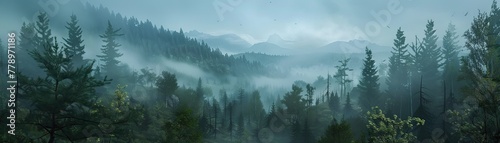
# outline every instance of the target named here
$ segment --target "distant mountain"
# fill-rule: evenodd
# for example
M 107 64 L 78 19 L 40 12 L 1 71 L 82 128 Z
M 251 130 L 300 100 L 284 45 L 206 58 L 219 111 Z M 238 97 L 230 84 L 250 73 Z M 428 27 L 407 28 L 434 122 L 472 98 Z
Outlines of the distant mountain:
M 389 52 L 393 49 L 392 48 L 388 46 L 383 46 L 375 44 L 365 40 L 353 40 L 349 41 L 337 41 L 315 49 L 314 51 L 316 52 L 335 53 L 364 53 L 365 51 L 365 47 L 367 47 L 373 51 L 373 53 L 384 53 Z
M 202 40 L 206 43 L 212 48 L 217 49 L 217 48 L 221 50 L 221 52 L 231 54 L 241 53 L 245 51 L 250 47 L 252 46 L 252 45 L 237 35 L 235 34 L 227 34 L 216 36 L 204 33 L 195 30 L 185 33 L 185 35 L 192 38 L 196 38 L 198 41 L 202 41 Z
M 263 42 L 252 45 L 246 52 L 248 52 L 263 53 L 271 55 L 286 55 L 291 54 L 291 51 L 288 49 L 286 49 L 273 43 L 266 42 Z
M 280 36 L 277 34 L 272 34 L 272 36 L 271 34 L 266 42 L 272 43 L 284 48 L 293 48 L 294 44 L 294 41 L 291 41 L 285 40 Z

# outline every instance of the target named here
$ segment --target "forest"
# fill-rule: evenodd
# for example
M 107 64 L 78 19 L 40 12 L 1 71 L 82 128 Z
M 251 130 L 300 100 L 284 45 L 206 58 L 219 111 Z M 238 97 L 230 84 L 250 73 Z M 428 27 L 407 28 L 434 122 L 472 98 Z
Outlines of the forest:
M 8 134 L 10 120 L 0 120 L 2 133 L 0 137 L 1 142 L 46 142 L 50 143 L 97 142 L 123 143 L 164 142 L 170 143 L 235 142 L 269 143 L 274 142 L 309 143 L 393 143 L 426 142 L 446 143 L 463 142 L 494 143 L 500 142 L 500 9 L 494 0 L 489 11 L 477 13 L 465 33 L 458 33 L 453 23 L 435 23 L 431 18 L 421 28 L 424 34 L 410 38 L 405 35 L 405 29 L 399 28 L 394 34 L 390 56 L 385 58 L 389 63 L 384 66 L 379 66 L 370 47 L 364 47 L 360 69 L 352 65 L 354 57 L 336 57 L 329 61 L 331 72 L 318 75 L 316 80 L 310 83 L 297 79 L 285 89 L 268 86 L 261 87 L 253 83 L 256 77 L 289 77 L 287 70 L 270 63 L 262 63 L 256 59 L 272 60 L 287 57 L 283 55 L 267 55 L 263 53 L 247 53 L 231 55 L 209 45 L 202 40 L 186 36 L 183 30 L 172 30 L 153 24 L 150 20 L 143 21 L 88 4 L 77 6 L 78 11 L 63 18 L 58 17 L 53 19 L 45 12 L 37 12 L 36 21 L 23 23 L 16 31 L 16 67 L 17 86 L 15 106 L 15 135 Z M 0 37 L 2 77 L 1 88 L 10 87 L 3 80 L 7 74 L 7 39 Z M 11 114 L 7 106 L 9 95 L 2 90 L 0 98 L 2 105 L 0 112 L 3 119 Z M 436 35 L 435 24 L 447 24 L 445 35 Z M 146 67 L 135 68 L 125 53 L 135 53 L 136 62 Z M 94 59 L 84 56 L 90 49 L 99 51 Z M 352 70 L 360 70 L 359 79 L 353 78 Z M 64 31 L 64 35 L 55 35 L 52 30 Z M 89 19 L 84 12 L 100 16 Z M 466 38 L 464 43 L 459 42 L 458 37 Z M 171 66 L 158 65 L 154 63 L 164 63 Z M 97 41 L 85 37 L 95 37 Z M 253 55 L 252 60 L 245 55 Z M 59 21 L 56 25 L 50 21 Z M 100 47 L 88 46 L 96 44 Z

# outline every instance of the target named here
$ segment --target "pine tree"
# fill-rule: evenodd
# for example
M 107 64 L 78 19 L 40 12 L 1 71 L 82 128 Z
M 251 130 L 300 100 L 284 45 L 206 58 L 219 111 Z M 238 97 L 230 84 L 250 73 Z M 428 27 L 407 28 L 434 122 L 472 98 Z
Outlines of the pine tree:
M 119 53 L 117 48 L 121 46 L 120 44 L 116 42 L 116 37 L 124 35 L 122 34 L 118 34 L 118 32 L 122 29 L 116 29 L 116 31 L 108 20 L 108 25 L 106 30 L 104 34 L 99 36 L 104 40 L 102 40 L 105 44 L 106 45 L 102 45 L 101 52 L 102 50 L 102 55 L 97 55 L 100 59 L 103 62 L 101 66 L 101 70 L 108 75 L 112 73 L 116 73 L 115 75 L 119 75 L 121 74 L 117 73 L 119 70 L 118 65 L 120 62 L 116 59 L 124 55 L 121 53 Z
M 426 87 L 432 87 L 432 89 L 428 88 L 433 92 L 437 90 L 435 88 L 439 87 L 439 82 L 436 82 L 441 78 L 437 78 L 439 77 L 439 72 L 441 57 L 441 51 L 437 45 L 436 43 L 438 38 L 435 33 L 436 31 L 434 28 L 434 21 L 430 20 L 429 20 L 427 24 L 426 23 L 425 36 L 422 41 L 423 46 L 421 51 L 421 55 L 423 60 L 418 64 L 422 65 L 420 70 L 423 77 L 423 82 Z
M 44 47 L 47 43 L 50 47 L 54 39 L 52 36 L 51 30 L 49 27 L 49 21 L 47 13 L 41 11 L 39 16 L 37 16 L 38 20 L 36 23 L 36 25 L 35 29 L 37 34 L 35 38 L 36 49 L 40 50 L 42 51 L 46 49 Z
M 99 124 L 98 119 L 100 120 L 97 113 L 78 107 L 85 107 L 92 110 L 98 106 L 96 99 L 95 88 L 102 86 L 109 82 L 105 79 L 104 81 L 96 79 L 90 75 L 92 71 L 93 63 L 74 69 L 68 68 L 71 64 L 69 58 L 62 53 L 66 49 L 58 45 L 56 40 L 52 45 L 45 44 L 44 50 L 30 52 L 30 54 L 45 72 L 45 76 L 36 78 L 28 77 L 24 75 L 19 76 L 20 82 L 23 83 L 19 90 L 20 97 L 28 99 L 31 105 L 23 104 L 29 108 L 35 109 L 26 116 L 28 120 L 26 125 L 35 125 L 41 132 L 45 132 L 48 136 L 44 137 L 50 143 L 54 143 L 61 133 L 67 135 L 60 140 L 68 140 L 83 139 L 91 137 L 96 135 L 83 135 L 84 127 L 88 125 L 95 125 Z M 27 101 L 22 102 L 27 104 Z
M 36 35 L 35 26 L 33 23 L 29 23 L 27 24 L 23 22 L 23 24 L 21 28 L 19 43 L 19 48 L 21 48 L 25 51 L 27 51 L 26 54 L 29 51 L 33 51 L 31 50 L 36 47 Z
M 32 23 L 23 23 L 23 24 L 20 31 L 19 41 L 19 45 L 16 49 L 16 53 L 17 57 L 16 62 L 19 66 L 19 71 L 23 71 L 26 75 L 35 75 L 36 71 L 31 71 L 35 68 L 39 66 L 36 65 L 37 62 L 30 56 L 29 52 L 35 50 L 37 46 L 36 39 L 36 34 L 35 25 Z
M 262 124 L 262 120 L 264 117 L 265 112 L 263 108 L 263 105 L 260 98 L 261 98 L 260 94 L 256 89 L 252 94 L 250 98 L 249 103 L 247 109 L 247 113 L 250 113 L 251 115 L 249 119 L 250 120 L 256 123 L 258 129 Z
M 309 84 L 307 84 L 306 87 L 306 97 L 305 101 L 306 103 L 306 107 L 309 108 L 311 107 L 313 102 L 313 98 L 315 87 L 313 87 Z
M 442 48 L 443 57 L 444 63 L 443 61 L 444 66 L 443 75 L 443 79 L 449 83 L 447 88 L 450 89 L 455 90 L 452 92 L 456 92 L 457 86 L 458 76 L 460 68 L 460 60 L 458 56 L 459 51 L 460 47 L 458 46 L 458 42 L 457 40 L 458 36 L 456 32 L 455 25 L 454 25 L 450 23 L 447 30 L 445 35 L 443 37 L 443 50 Z
M 340 115 L 341 109 L 342 108 L 340 104 L 340 99 L 336 92 L 334 95 L 333 91 L 330 96 L 329 105 L 330 109 L 333 113 L 333 115 L 337 115 L 336 114 Z
M 218 121 L 217 123 L 218 119 L 218 113 L 220 109 L 219 104 L 215 98 L 213 98 L 212 100 L 213 104 L 212 102 L 213 106 L 212 104 L 213 108 L 214 122 L 213 126 L 214 124 L 214 138 L 217 138 L 218 127 L 217 129 Z
M 225 89 L 221 89 L 220 92 L 221 97 L 220 101 L 222 102 L 223 112 L 223 116 L 221 120 L 221 123 L 222 127 L 220 128 L 224 128 L 226 127 L 226 123 L 228 114 L 228 104 L 229 100 L 226 92 Z
M 177 81 L 177 79 L 175 75 L 166 71 L 163 71 L 160 77 L 157 79 L 156 84 L 159 96 L 158 99 L 165 99 L 166 106 L 168 109 L 168 100 L 179 87 Z M 157 100 L 160 101 L 162 100 Z M 174 105 L 169 105 L 172 106 Z
M 341 64 L 334 67 L 338 68 L 337 69 L 337 73 L 333 76 L 337 79 L 338 84 L 339 82 L 341 92 L 340 93 L 340 98 L 341 98 L 347 94 L 347 85 L 353 80 L 348 79 L 348 75 L 347 73 L 348 71 L 352 71 L 353 69 L 348 68 L 348 66 L 347 65 L 350 60 L 350 58 L 348 58 L 343 60 L 337 61 Z
M 379 82 L 378 84 L 379 77 L 377 72 L 377 68 L 375 66 L 375 62 L 372 57 L 372 51 L 366 47 L 365 51 L 366 53 L 366 57 L 363 62 L 364 62 L 364 67 L 363 67 L 361 80 L 359 82 L 358 86 L 361 91 L 358 102 L 363 112 L 368 111 L 374 106 L 378 105 L 379 97 Z
M 387 92 L 390 99 L 391 99 L 389 107 L 394 110 L 398 111 L 399 115 L 402 116 L 403 105 L 406 105 L 403 100 L 403 95 L 407 95 L 406 89 L 407 91 L 408 87 L 406 86 L 408 83 L 408 74 L 409 54 L 406 48 L 409 45 L 405 43 L 406 39 L 404 35 L 404 31 L 399 28 L 396 34 L 396 39 L 394 39 L 394 45 L 391 57 L 389 59 L 389 68 L 388 77 L 386 80 L 388 87 Z
M 302 113 L 302 112 L 305 108 L 305 104 L 307 104 L 302 100 L 302 96 L 300 95 L 302 91 L 302 89 L 294 84 L 293 86 L 292 84 L 292 91 L 286 93 L 282 101 L 281 101 L 286 107 L 288 113 L 297 116 Z
M 422 77 L 421 75 L 420 84 L 420 88 L 418 92 L 419 98 L 419 105 L 414 115 L 419 118 L 424 120 L 425 122 L 425 124 L 424 125 L 419 127 L 418 130 L 418 138 L 420 141 L 431 138 L 432 128 L 432 122 L 433 122 L 432 118 L 434 117 L 430 110 L 428 106 L 430 103 L 430 101 L 427 96 L 429 95 L 424 91 L 424 89 L 428 89 L 423 87 Z
M 76 15 L 72 15 L 71 17 L 71 21 L 67 22 L 67 26 L 66 27 L 68 30 L 68 38 L 63 38 L 65 42 L 64 47 L 65 45 L 66 49 L 65 54 L 71 57 L 72 59 L 72 63 L 77 67 L 81 66 L 81 65 L 85 64 L 83 57 L 85 47 L 83 44 L 82 33 L 81 27 L 78 25 L 78 21 Z
M 349 118 L 353 117 L 356 113 L 354 112 L 357 112 L 353 109 L 350 98 L 350 94 L 348 93 L 347 95 L 345 104 L 343 110 L 343 118 Z

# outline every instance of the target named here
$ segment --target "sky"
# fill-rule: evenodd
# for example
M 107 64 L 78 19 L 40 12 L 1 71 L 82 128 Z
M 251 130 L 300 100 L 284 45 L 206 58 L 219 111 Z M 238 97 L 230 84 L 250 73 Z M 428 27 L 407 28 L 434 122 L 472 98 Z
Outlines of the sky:
M 409 41 L 413 41 L 416 34 L 422 37 L 427 20 L 431 19 L 435 21 L 435 27 L 437 35 L 443 35 L 450 22 L 456 25 L 458 33 L 462 34 L 470 25 L 474 16 L 480 11 L 489 11 L 492 1 L 488 0 L 418 0 L 315 0 L 311 1 L 299 0 L 147 0 L 143 1 L 127 0 L 89 0 L 90 4 L 101 5 L 127 16 L 133 16 L 143 20 L 148 19 L 154 23 L 175 30 L 182 28 L 185 31 L 195 30 L 213 35 L 230 34 L 236 34 L 253 44 L 259 42 L 266 41 L 270 35 L 277 34 L 286 40 L 308 43 L 312 46 L 324 45 L 336 41 L 346 41 L 356 39 L 365 39 L 380 45 L 391 46 L 398 26 L 404 31 Z M 388 18 L 383 14 L 389 14 Z M 366 36 L 361 36 L 363 32 Z

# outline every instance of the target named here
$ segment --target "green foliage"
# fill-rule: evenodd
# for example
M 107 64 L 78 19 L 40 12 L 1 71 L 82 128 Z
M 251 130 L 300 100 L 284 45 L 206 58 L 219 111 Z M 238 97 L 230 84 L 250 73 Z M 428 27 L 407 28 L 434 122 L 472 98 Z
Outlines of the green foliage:
M 167 101 L 169 97 L 173 95 L 173 94 L 179 87 L 177 83 L 177 79 L 175 75 L 170 73 L 166 71 L 163 71 L 161 75 L 156 81 L 156 85 L 158 89 L 158 95 L 159 95 L 158 99 L 167 99 L 164 101 Z M 151 76 L 150 74 L 149 76 Z M 167 102 L 166 103 L 167 105 Z
M 361 92 L 358 102 L 363 112 L 364 111 L 368 111 L 371 107 L 376 106 L 379 100 L 379 88 L 380 84 L 378 83 L 379 77 L 377 72 L 377 68 L 375 66 L 375 62 L 372 57 L 372 52 L 367 46 L 365 50 L 366 54 L 366 58 L 362 61 L 364 66 L 362 70 L 362 76 L 360 81 L 359 82 L 358 87 L 360 88 Z
M 401 143 L 407 143 L 415 141 L 416 137 L 410 131 L 416 126 L 423 125 L 425 121 L 419 118 L 414 117 L 410 117 L 405 120 L 403 120 L 395 115 L 391 118 L 386 116 L 378 107 L 373 107 L 372 110 L 367 112 L 368 124 L 367 126 L 369 134 L 369 141 L 375 143 L 390 143 L 394 142 Z
M 27 125 L 32 125 L 37 126 L 40 132 L 45 132 L 46 134 L 39 137 L 38 139 L 47 139 L 44 135 L 49 135 L 48 142 L 55 142 L 57 137 L 63 140 L 80 140 L 89 137 L 81 134 L 83 127 L 87 125 L 91 125 L 96 123 L 97 117 L 92 114 L 88 109 L 95 107 L 96 97 L 94 88 L 102 86 L 108 82 L 106 80 L 98 80 L 91 76 L 93 63 L 76 69 L 70 68 L 71 63 L 69 58 L 64 53 L 64 47 L 60 47 L 55 40 L 54 44 L 49 43 L 45 44 L 43 52 L 33 50 L 30 54 L 38 63 L 45 73 L 45 77 L 31 78 L 24 75 L 19 75 L 21 85 L 19 95 L 27 100 L 21 103 L 25 103 L 22 107 L 33 109 L 27 116 Z M 64 132 L 64 137 L 60 134 Z
M 347 73 L 348 71 L 352 71 L 354 69 L 352 69 L 347 66 L 349 61 L 350 61 L 350 58 L 348 58 L 343 60 L 337 61 L 341 64 L 334 67 L 337 68 L 337 72 L 336 73 L 333 77 L 335 77 L 340 86 L 341 91 L 340 94 L 340 98 L 341 98 L 347 94 L 347 84 L 351 83 L 353 81 L 350 79 L 348 79 L 348 75 Z
M 302 100 L 302 96 L 300 95 L 302 91 L 303 90 L 299 87 L 295 85 L 292 85 L 292 91 L 286 93 L 282 101 L 281 102 L 285 105 L 288 112 L 289 113 L 294 115 L 298 115 L 302 113 L 304 111 L 306 103 Z
M 118 34 L 118 32 L 122 29 L 116 29 L 116 31 L 108 20 L 108 26 L 104 34 L 102 35 L 98 35 L 103 39 L 102 41 L 106 44 L 101 46 L 104 48 L 101 48 L 102 55 L 97 55 L 100 59 L 103 62 L 101 66 L 103 71 L 108 74 L 115 73 L 115 75 L 120 75 L 115 72 L 119 72 L 118 67 L 119 61 L 116 59 L 124 55 L 121 53 L 119 53 L 117 48 L 121 46 L 121 45 L 116 42 L 116 37 L 124 35 L 122 34 Z
M 355 116 L 357 113 L 356 113 L 357 111 L 353 109 L 352 102 L 351 104 L 350 94 L 348 93 L 347 95 L 345 104 L 343 110 L 343 118 L 346 118 L 347 119 Z
M 202 133 L 198 125 L 198 120 L 194 115 L 190 109 L 184 108 L 179 108 L 175 113 L 175 119 L 166 122 L 164 126 L 164 129 L 167 143 L 168 142 L 172 142 L 176 143 L 178 142 L 201 143 L 202 141 Z
M 299 120 L 295 120 L 295 121 L 292 126 L 291 131 L 292 132 L 290 140 L 291 143 L 301 143 L 305 142 L 303 140 L 301 126 Z
M 255 128 L 259 128 L 262 127 L 264 122 L 263 121 L 266 113 L 263 107 L 263 102 L 262 104 L 261 97 L 259 91 L 255 90 L 251 95 L 248 106 L 247 107 L 246 113 L 249 113 L 249 120 L 253 121 L 255 124 Z
M 37 34 L 34 38 L 36 46 L 39 48 L 37 49 L 41 51 L 46 50 L 42 47 L 46 44 L 47 44 L 51 45 L 54 41 L 54 37 L 52 37 L 51 28 L 50 30 L 49 23 L 50 22 L 47 13 L 43 12 L 40 12 L 40 15 L 37 16 L 37 20 L 35 29 Z
M 64 43 L 65 49 L 66 47 L 65 54 L 70 57 L 71 57 L 72 61 L 73 64 L 77 67 L 78 67 L 84 64 L 83 54 L 85 54 L 85 50 L 84 52 L 85 46 L 83 45 L 82 32 L 81 28 L 78 24 L 78 21 L 76 15 L 72 15 L 71 17 L 71 21 L 67 22 L 67 26 L 66 27 L 68 30 L 68 38 L 64 38 L 62 39 L 66 42 Z
M 433 92 L 437 92 L 439 88 L 439 83 L 441 82 L 437 82 L 440 78 L 439 69 L 441 66 L 440 61 L 441 63 L 441 51 L 436 42 L 437 42 L 438 38 L 435 33 L 436 31 L 434 28 L 434 21 L 430 20 L 429 20 L 427 24 L 426 23 L 425 36 L 422 42 L 423 46 L 420 52 L 421 57 L 422 61 L 418 62 L 420 74 L 423 76 L 423 83 Z
M 456 32 L 455 25 L 454 25 L 450 23 L 443 38 L 443 47 L 442 51 L 443 55 L 443 61 L 444 66 L 443 73 L 443 79 L 449 83 L 453 83 L 457 81 L 460 68 L 460 60 L 458 56 L 460 49 L 458 45 L 458 41 L 457 40 L 458 36 Z
M 490 13 L 480 13 L 475 17 L 469 30 L 465 32 L 464 36 L 466 39 L 465 47 L 469 50 L 469 54 L 462 58 L 461 79 L 468 84 L 462 89 L 466 99 L 471 99 L 467 103 L 470 111 L 465 110 L 461 116 L 468 121 L 474 121 L 467 124 L 455 126 L 462 134 L 470 132 L 470 135 L 467 135 L 463 138 L 471 140 L 477 140 L 485 142 L 500 142 L 500 107 L 500 53 L 499 43 L 500 23 L 500 10 L 497 6 L 497 2 L 493 1 Z M 477 138 L 482 135 L 482 139 Z
M 341 123 L 337 123 L 337 122 L 334 118 L 331 125 L 330 124 L 324 133 L 324 134 L 320 139 L 318 142 L 319 143 L 350 143 L 354 142 L 354 137 L 352 134 L 350 126 L 347 122 L 343 120 Z
M 405 85 L 408 84 L 409 74 L 410 55 L 407 50 L 408 44 L 406 44 L 406 38 L 404 35 L 404 31 L 402 31 L 400 27 L 396 34 L 396 39 L 394 39 L 394 44 L 393 51 L 391 51 L 392 55 L 389 58 L 388 72 L 388 76 L 386 80 L 386 83 L 388 87 L 386 92 L 389 99 L 386 99 L 386 102 L 389 104 L 387 108 L 391 110 L 396 110 L 401 116 L 402 110 L 402 106 L 405 105 L 402 96 L 408 94 L 407 89 L 409 88 Z

